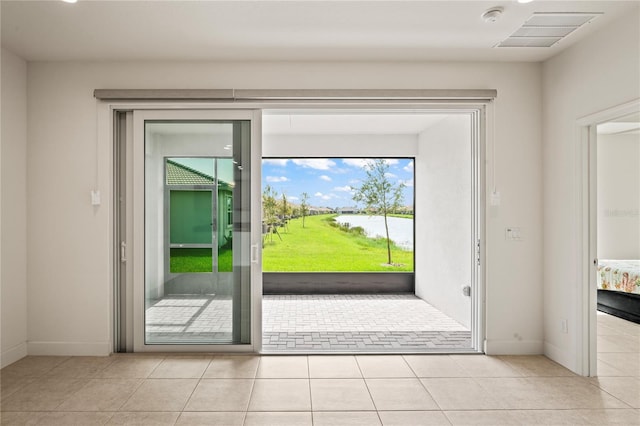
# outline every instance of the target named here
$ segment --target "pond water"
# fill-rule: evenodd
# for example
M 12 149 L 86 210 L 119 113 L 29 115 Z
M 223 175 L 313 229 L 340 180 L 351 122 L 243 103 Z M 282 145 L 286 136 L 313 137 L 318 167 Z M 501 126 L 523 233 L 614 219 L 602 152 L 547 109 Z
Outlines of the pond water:
M 389 228 L 389 235 L 391 240 L 402 249 L 412 251 L 414 244 L 413 239 L 414 235 L 413 224 L 413 219 L 393 217 L 388 217 L 387 220 Z M 342 215 L 335 218 L 336 222 L 343 224 L 347 223 L 352 227 L 360 226 L 364 229 L 367 236 L 372 238 L 379 237 L 386 237 L 383 216 L 351 215 Z

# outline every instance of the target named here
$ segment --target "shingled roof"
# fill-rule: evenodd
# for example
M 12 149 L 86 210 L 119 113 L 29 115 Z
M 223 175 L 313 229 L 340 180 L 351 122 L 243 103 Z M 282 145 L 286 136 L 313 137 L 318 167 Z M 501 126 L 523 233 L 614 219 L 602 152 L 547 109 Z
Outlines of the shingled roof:
M 167 185 L 212 185 L 216 183 L 212 176 L 171 160 L 167 160 L 166 165 L 166 173 Z M 233 186 L 232 184 L 219 180 L 218 184 L 220 189 L 232 191 Z
M 211 185 L 215 183 L 213 177 L 176 162 L 167 159 L 166 170 L 167 185 Z

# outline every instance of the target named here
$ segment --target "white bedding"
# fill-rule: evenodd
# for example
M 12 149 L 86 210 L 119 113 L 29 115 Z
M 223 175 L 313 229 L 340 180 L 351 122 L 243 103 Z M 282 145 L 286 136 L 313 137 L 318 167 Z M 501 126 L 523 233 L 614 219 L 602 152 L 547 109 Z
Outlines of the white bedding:
M 598 264 L 598 288 L 608 290 L 640 294 L 640 260 L 605 260 L 599 259 Z

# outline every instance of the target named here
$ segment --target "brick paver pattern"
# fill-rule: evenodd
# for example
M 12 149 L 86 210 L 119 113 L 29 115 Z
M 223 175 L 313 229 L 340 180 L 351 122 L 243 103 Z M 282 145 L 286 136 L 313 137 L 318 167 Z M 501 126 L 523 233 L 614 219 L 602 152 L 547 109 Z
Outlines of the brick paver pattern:
M 263 352 L 381 352 L 471 350 L 471 334 L 469 330 L 428 303 L 413 295 L 268 295 L 263 297 Z M 147 308 L 147 342 L 187 343 L 228 342 L 231 338 L 231 298 L 212 295 L 198 296 L 177 296 L 161 299 Z

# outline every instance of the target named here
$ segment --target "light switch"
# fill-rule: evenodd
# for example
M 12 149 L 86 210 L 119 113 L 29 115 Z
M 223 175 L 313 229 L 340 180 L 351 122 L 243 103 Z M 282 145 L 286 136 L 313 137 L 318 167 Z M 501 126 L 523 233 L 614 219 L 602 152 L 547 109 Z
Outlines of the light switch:
M 508 241 L 522 241 L 523 239 L 523 235 L 522 228 L 518 227 L 509 227 L 505 229 L 505 239 Z
M 94 206 L 99 206 L 101 203 L 101 195 L 99 190 L 92 190 L 91 193 L 91 204 Z

